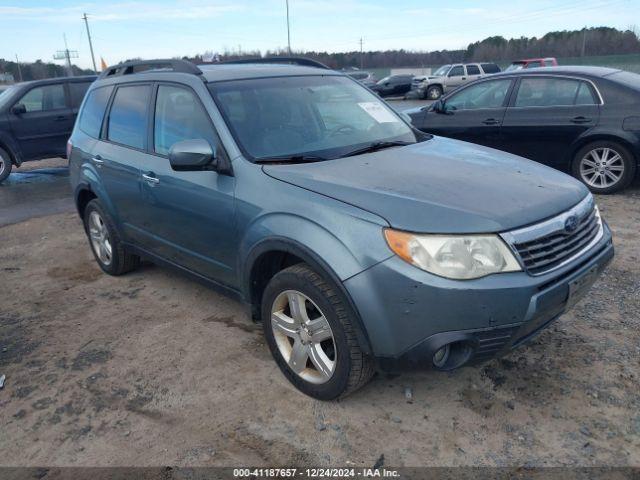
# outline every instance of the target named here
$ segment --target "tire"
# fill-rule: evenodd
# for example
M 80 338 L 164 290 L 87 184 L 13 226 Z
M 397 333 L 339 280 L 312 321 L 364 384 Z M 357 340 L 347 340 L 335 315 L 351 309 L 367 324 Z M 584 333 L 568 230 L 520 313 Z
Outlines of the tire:
M 309 396 L 321 400 L 331 400 L 348 395 L 366 384 L 375 373 L 373 359 L 363 353 L 356 336 L 354 314 L 338 289 L 305 264 L 298 264 L 281 271 L 272 278 L 264 291 L 261 312 L 264 333 L 273 357 L 286 378 L 299 390 Z M 304 307 L 304 313 L 297 315 L 291 308 L 292 304 Z M 320 343 L 314 339 L 324 339 Z M 301 360 L 296 366 L 296 359 Z M 302 352 L 297 355 L 293 352 Z
M 441 87 L 437 85 L 433 85 L 428 87 L 425 94 L 425 98 L 429 100 L 436 100 L 440 98 L 442 96 L 443 92 Z
M 598 194 L 608 194 L 620 191 L 625 188 L 633 181 L 636 171 L 636 161 L 628 149 L 618 143 L 610 141 L 596 141 L 584 146 L 575 154 L 572 164 L 572 174 L 589 188 L 591 192 Z M 613 177 L 618 177 L 615 181 Z
M 1 148 L 0 149 L 0 183 L 2 183 L 10 174 L 13 166 L 11 158 L 8 152 Z
M 118 276 L 129 272 L 137 268 L 140 263 L 140 258 L 135 255 L 127 253 L 120 238 L 112 220 L 103 208 L 98 200 L 94 199 L 87 204 L 84 215 L 84 224 L 91 249 L 98 264 L 103 271 L 109 275 Z M 103 247 L 102 251 L 98 245 L 102 243 Z

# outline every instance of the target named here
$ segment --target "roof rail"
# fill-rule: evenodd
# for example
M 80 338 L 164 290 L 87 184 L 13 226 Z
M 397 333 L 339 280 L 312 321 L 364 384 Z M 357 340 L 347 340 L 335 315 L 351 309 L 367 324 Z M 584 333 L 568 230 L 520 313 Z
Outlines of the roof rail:
M 328 66 L 315 60 L 303 57 L 289 57 L 275 56 L 273 57 L 262 57 L 250 59 L 243 59 L 226 61 L 220 62 L 223 64 L 289 64 L 312 67 L 330 70 Z
M 137 73 L 150 70 L 160 70 L 201 75 L 202 71 L 194 64 L 188 61 L 180 59 L 156 59 L 152 60 L 142 60 L 128 61 L 108 68 L 101 72 L 99 79 L 115 76 L 126 75 Z

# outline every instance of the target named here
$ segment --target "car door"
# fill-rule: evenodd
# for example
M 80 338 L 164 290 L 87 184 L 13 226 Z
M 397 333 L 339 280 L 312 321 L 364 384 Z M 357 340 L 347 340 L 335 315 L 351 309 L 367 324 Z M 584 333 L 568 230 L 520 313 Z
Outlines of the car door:
M 23 106 L 23 113 L 14 113 L 16 108 L 10 109 L 9 116 L 11 128 L 22 153 L 24 160 L 36 159 L 48 156 L 64 155 L 66 150 L 66 143 L 71 133 L 74 121 L 67 96 L 67 91 L 63 82 L 53 84 L 36 86 L 27 91 L 14 105 L 14 107 Z
M 465 83 L 467 79 L 465 68 L 463 65 L 454 65 L 449 71 L 446 78 L 446 92 L 452 91 L 456 89 Z
M 90 162 L 94 164 L 100 178 L 100 182 L 105 191 L 111 211 L 126 241 L 138 243 L 146 239 L 142 232 L 142 222 L 146 220 L 148 213 L 142 200 L 142 193 L 140 187 L 140 165 L 144 163 L 147 156 L 148 128 L 152 83 L 126 83 L 117 86 L 112 96 L 101 140 L 94 145 Z
M 580 79 L 539 75 L 522 75 L 519 80 L 504 118 L 501 131 L 502 143 L 501 148 L 512 153 L 561 169 L 566 169 L 568 165 L 568 157 L 574 141 L 586 131 L 596 126 L 599 119 L 599 99 L 590 83 Z
M 467 81 L 471 81 L 480 79 L 483 76 L 479 66 L 475 64 L 469 64 L 471 65 L 466 65 L 467 79 Z
M 146 244 L 152 252 L 181 266 L 224 284 L 233 284 L 234 234 L 234 177 L 209 170 L 199 171 L 176 171 L 172 169 L 168 157 L 169 149 L 176 143 L 183 140 L 205 139 L 220 156 L 225 155 L 208 113 L 195 92 L 189 87 L 167 83 L 159 83 L 156 88 L 154 107 L 153 130 L 150 140 L 152 155 L 148 155 L 142 165 L 142 188 L 147 215 L 141 226 L 147 238 Z
M 432 108 L 428 111 L 423 120 L 423 124 L 419 128 L 426 132 L 492 147 L 498 145 L 500 141 L 500 128 L 514 81 L 509 78 L 498 79 L 481 81 L 463 88 L 447 97 L 443 102 L 443 107 L 439 112 Z

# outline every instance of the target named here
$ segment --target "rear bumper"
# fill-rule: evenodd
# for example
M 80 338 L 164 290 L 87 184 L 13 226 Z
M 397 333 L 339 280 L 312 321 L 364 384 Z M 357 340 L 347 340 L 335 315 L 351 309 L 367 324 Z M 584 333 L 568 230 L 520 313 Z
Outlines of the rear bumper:
M 476 280 L 463 282 L 444 279 L 419 270 L 396 257 L 389 259 L 346 281 L 345 285 L 358 308 L 369 337 L 380 370 L 391 371 L 431 367 L 434 354 L 445 345 L 455 342 L 465 347 L 463 364 L 478 363 L 509 352 L 534 337 L 571 307 L 567 302 L 572 302 L 579 293 L 573 292 L 578 285 L 585 291 L 615 255 L 609 229 L 605 224 L 605 231 L 601 241 L 582 257 L 564 268 L 551 274 L 534 277 L 523 272 L 495 275 Z

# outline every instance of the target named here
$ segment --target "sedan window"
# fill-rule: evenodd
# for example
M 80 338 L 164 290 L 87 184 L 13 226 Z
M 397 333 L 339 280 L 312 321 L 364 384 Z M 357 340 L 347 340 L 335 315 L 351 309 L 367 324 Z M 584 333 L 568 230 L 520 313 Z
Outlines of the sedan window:
M 581 83 L 579 80 L 559 78 L 543 77 L 535 78 L 522 78 L 518 91 L 515 104 L 516 107 L 544 107 L 574 105 L 577 93 Z
M 499 108 L 503 106 L 511 83 L 511 79 L 502 79 L 483 82 L 470 86 L 455 94 L 446 100 L 445 107 L 448 110 L 468 110 L 492 108 Z

